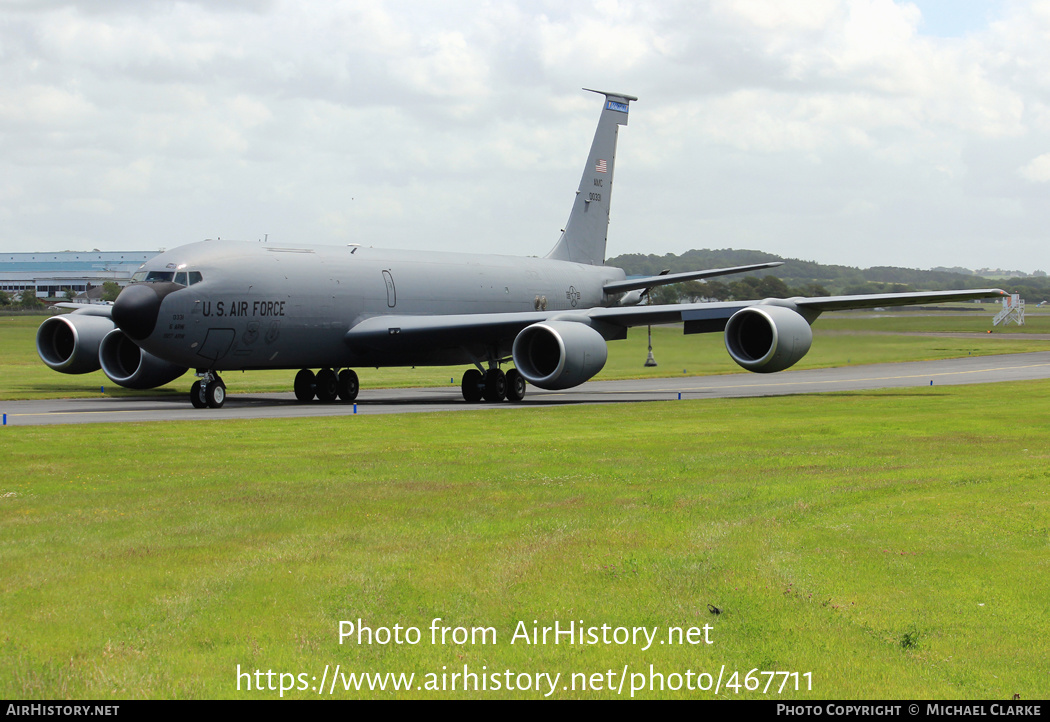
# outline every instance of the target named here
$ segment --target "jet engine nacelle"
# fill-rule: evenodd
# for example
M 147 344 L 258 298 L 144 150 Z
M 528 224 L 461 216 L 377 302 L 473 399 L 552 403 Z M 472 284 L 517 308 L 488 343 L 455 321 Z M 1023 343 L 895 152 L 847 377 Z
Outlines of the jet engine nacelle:
M 804 317 L 790 308 L 773 305 L 758 304 L 741 309 L 730 318 L 725 329 L 725 346 L 734 361 L 749 371 L 763 373 L 777 372 L 791 367 L 807 353 L 812 344 L 812 329 Z
M 75 313 L 55 316 L 44 321 L 39 328 L 36 337 L 36 343 L 38 354 L 45 364 L 54 370 L 70 374 L 80 374 L 93 372 L 100 368 L 99 349 L 103 338 L 115 328 L 113 321 L 104 316 Z
M 141 349 L 120 329 L 113 329 L 103 338 L 98 351 L 98 357 L 103 371 L 115 384 L 132 389 L 149 389 L 163 385 L 183 375 L 188 369 L 164 361 Z
M 555 321 L 537 323 L 527 327 L 518 334 L 513 344 L 512 355 L 516 368 L 529 383 L 544 389 L 557 390 L 576 386 L 590 379 L 604 367 L 608 354 L 606 341 L 598 331 L 583 323 L 572 321 Z

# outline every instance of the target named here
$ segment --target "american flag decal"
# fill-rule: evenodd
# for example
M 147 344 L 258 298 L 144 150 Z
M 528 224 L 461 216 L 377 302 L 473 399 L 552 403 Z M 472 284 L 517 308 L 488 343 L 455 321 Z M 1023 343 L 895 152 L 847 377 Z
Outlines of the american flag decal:
M 603 159 L 598 159 L 596 166 L 596 172 L 603 173 L 607 173 L 607 161 Z

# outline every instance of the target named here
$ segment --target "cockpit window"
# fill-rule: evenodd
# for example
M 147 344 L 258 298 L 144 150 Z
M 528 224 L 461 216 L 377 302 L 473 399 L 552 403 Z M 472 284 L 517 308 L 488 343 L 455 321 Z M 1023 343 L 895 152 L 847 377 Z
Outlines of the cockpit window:
M 135 283 L 144 282 L 168 282 L 173 281 L 184 286 L 202 282 L 202 273 L 195 271 L 188 272 L 184 271 L 138 271 L 132 275 L 131 282 Z

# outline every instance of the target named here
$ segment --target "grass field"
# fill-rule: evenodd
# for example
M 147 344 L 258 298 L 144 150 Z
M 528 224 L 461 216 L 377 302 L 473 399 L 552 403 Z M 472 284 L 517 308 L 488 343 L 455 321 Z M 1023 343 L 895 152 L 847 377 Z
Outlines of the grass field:
M 345 692 L 340 678 L 334 697 L 542 697 L 543 691 L 453 692 L 413 688 L 456 671 L 562 674 L 552 697 L 617 697 L 616 691 L 561 689 L 596 673 L 615 687 L 626 664 L 628 675 L 707 673 L 743 684 L 749 670 L 798 672 L 801 686 L 767 698 L 1047 698 L 1050 649 L 1050 382 L 749 399 L 691 401 L 611 406 L 316 419 L 3 428 L 0 500 L 0 696 L 11 698 L 274 698 L 278 691 L 238 691 L 237 669 L 300 675 L 286 697 L 312 697 L 326 670 L 416 674 L 410 692 Z M 711 626 L 712 645 L 510 644 L 517 623 L 650 627 Z M 359 619 L 371 627 L 418 626 L 423 640 L 416 645 L 338 644 L 339 621 Z M 447 627 L 493 627 L 497 644 L 430 644 L 429 625 L 438 616 Z M 641 697 L 711 698 L 715 693 L 665 690 L 638 692 Z M 721 685 L 720 697 L 762 697 Z
M 813 349 L 795 368 L 822 368 L 847 365 L 950 358 L 963 356 L 1050 350 L 1050 340 L 1030 338 L 1031 334 L 1050 334 L 1050 313 L 1029 313 L 1026 327 L 1011 326 L 986 335 L 991 326 L 991 312 L 971 312 L 959 315 L 898 312 L 891 314 L 856 313 L 824 315 L 815 323 Z M 0 400 L 34 398 L 67 398 L 105 395 L 186 394 L 194 378 L 190 373 L 160 389 L 139 392 L 123 389 L 110 382 L 101 371 L 82 375 L 67 375 L 54 372 L 41 362 L 35 351 L 35 334 L 42 317 L 0 317 L 0 378 Z M 653 327 L 654 354 L 660 366 L 646 369 L 647 339 L 645 328 L 631 329 L 628 340 L 609 343 L 609 360 L 597 379 L 618 379 L 745 372 L 728 357 L 721 334 L 683 335 L 678 327 Z M 356 369 L 361 379 L 362 400 L 367 400 L 368 388 L 458 385 L 466 367 L 434 367 L 428 368 Z M 245 373 L 225 372 L 224 377 L 231 393 L 291 391 L 295 371 L 254 371 Z M 922 335 L 933 332 L 977 333 L 985 335 L 964 338 Z

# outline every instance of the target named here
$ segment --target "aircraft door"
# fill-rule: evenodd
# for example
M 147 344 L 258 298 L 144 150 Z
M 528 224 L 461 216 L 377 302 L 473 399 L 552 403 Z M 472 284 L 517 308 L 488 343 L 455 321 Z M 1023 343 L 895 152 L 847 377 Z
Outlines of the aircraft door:
M 234 329 L 230 328 L 213 328 L 208 330 L 204 342 L 197 352 L 197 355 L 210 360 L 214 363 L 227 354 L 233 344 L 236 333 Z
M 390 270 L 382 270 L 386 287 L 388 308 L 394 308 L 396 304 L 396 291 Z

